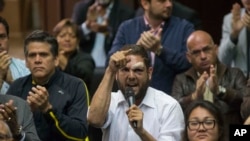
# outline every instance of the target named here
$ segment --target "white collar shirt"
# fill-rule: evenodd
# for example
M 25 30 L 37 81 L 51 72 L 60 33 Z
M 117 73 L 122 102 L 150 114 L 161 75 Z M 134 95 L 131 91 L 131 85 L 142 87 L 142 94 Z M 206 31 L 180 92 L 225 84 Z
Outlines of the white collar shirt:
M 181 133 L 184 129 L 184 118 L 182 110 L 179 104 L 175 99 L 163 92 L 155 89 L 150 86 L 147 91 L 146 95 L 139 107 L 144 114 L 143 119 L 143 125 L 144 129 L 148 132 L 158 141 L 179 141 L 181 138 Z M 140 137 L 136 134 L 130 125 L 126 113 L 129 107 L 121 91 L 111 93 L 111 101 L 107 117 L 105 122 L 102 128 L 103 134 L 103 140 L 108 141 L 141 141 Z

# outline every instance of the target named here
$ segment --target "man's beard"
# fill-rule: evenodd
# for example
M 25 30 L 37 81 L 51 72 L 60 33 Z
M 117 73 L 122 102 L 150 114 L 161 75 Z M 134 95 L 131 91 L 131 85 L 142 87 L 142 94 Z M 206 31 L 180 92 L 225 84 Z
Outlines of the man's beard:
M 162 14 L 155 14 L 151 11 L 153 10 L 149 10 L 149 16 L 154 19 L 159 20 L 165 21 L 165 20 L 169 19 L 170 15 L 171 17 L 172 10 L 171 9 L 167 9 L 170 11 L 168 11 L 168 15 L 166 16 Z

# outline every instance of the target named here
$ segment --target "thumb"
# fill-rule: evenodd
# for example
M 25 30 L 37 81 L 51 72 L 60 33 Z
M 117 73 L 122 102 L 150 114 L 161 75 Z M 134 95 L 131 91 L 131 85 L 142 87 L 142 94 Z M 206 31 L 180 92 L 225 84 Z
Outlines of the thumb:
M 65 51 L 64 50 L 60 50 L 59 53 L 60 55 L 64 55 Z

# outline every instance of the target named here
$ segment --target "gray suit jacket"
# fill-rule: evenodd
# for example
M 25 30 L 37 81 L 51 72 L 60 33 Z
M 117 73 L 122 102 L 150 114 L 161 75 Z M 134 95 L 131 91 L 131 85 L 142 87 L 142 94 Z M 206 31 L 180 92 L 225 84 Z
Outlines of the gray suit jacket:
M 9 95 L 4 95 L 0 94 L 0 103 L 5 103 L 12 99 L 14 102 L 14 104 L 17 108 L 17 114 L 18 122 L 22 127 L 22 128 L 25 133 L 25 140 L 23 141 L 40 141 L 39 137 L 38 137 L 36 129 L 34 123 L 33 119 L 33 115 L 27 102 L 20 98 L 15 96 Z
M 232 14 L 230 13 L 226 15 L 225 16 L 223 21 L 222 32 L 222 38 L 220 42 L 218 57 L 219 57 L 220 61 L 228 66 L 231 66 L 240 68 L 244 73 L 246 76 L 247 70 L 247 40 L 246 27 L 243 28 L 240 33 L 238 38 L 238 42 L 236 45 L 231 41 L 230 36 L 231 30 L 231 26 Z M 245 11 L 245 9 L 241 9 L 241 14 L 243 15 Z

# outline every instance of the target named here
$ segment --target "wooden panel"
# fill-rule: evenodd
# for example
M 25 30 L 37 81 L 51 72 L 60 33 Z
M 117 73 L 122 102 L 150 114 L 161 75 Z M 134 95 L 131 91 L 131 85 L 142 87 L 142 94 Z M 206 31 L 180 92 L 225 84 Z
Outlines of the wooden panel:
M 21 27 L 22 24 L 21 21 L 20 6 L 21 3 L 20 0 L 6 0 L 5 2 L 5 6 L 2 12 L 0 12 L 0 15 L 6 19 L 9 24 L 10 28 L 10 36 L 13 37 L 20 37 L 22 32 Z
M 71 18 L 73 10 L 74 4 L 78 2 L 79 1 L 81 0 L 64 0 L 63 5 L 63 9 L 65 10 L 62 10 L 63 19 L 64 18 Z
M 42 28 L 47 31 L 51 33 L 52 33 L 52 30 L 55 25 L 59 22 L 62 17 L 62 11 L 61 13 L 62 5 L 61 0 L 40 0 L 41 6 L 40 5 L 42 20 L 43 24 L 41 25 L 43 26 Z

